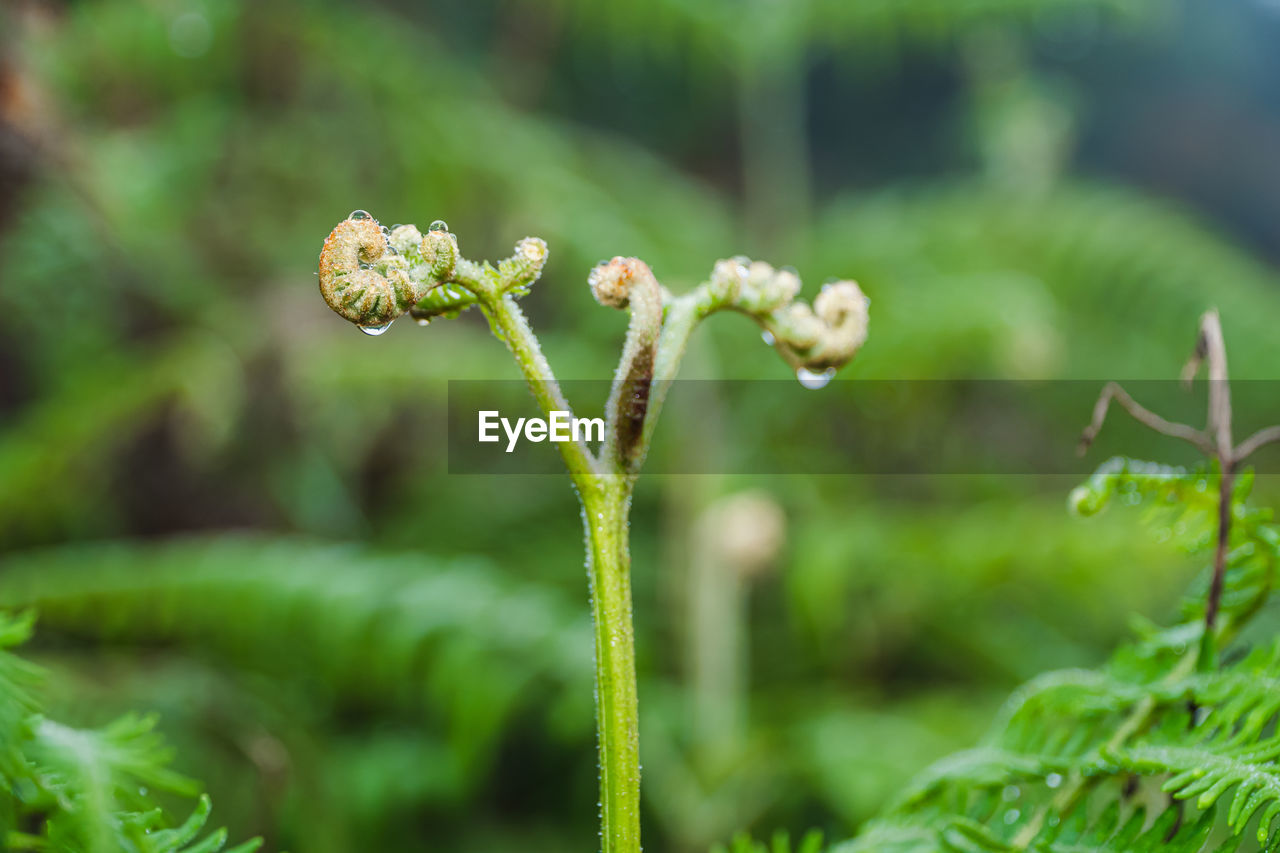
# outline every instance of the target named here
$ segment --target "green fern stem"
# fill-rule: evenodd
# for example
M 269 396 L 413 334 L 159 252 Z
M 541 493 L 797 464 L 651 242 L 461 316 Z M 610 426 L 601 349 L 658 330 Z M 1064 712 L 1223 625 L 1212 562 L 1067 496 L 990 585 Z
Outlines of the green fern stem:
M 640 853 L 640 775 L 638 701 L 630 580 L 628 521 L 630 490 L 626 477 L 613 475 L 594 477 L 580 489 L 588 549 L 588 564 L 595 629 L 595 652 L 602 845 L 603 853 Z
M 480 306 L 495 335 L 507 345 L 528 383 L 536 402 L 548 418 L 553 411 L 573 411 L 555 379 L 537 340 L 524 315 L 511 295 L 503 292 L 496 281 L 488 286 L 477 285 Z M 596 460 L 580 440 L 556 443 L 564 462 L 576 485 L 581 488 L 581 479 L 595 474 L 597 470 Z
M 632 479 L 619 472 L 600 473 L 605 464 L 597 461 L 585 446 L 575 441 L 557 444 L 582 504 L 595 631 L 595 646 L 598 758 L 599 762 L 601 842 L 603 853 L 640 853 L 640 779 L 638 702 L 632 610 L 628 524 Z M 549 416 L 553 410 L 571 411 L 522 312 L 495 275 L 492 282 L 472 281 L 480 305 L 495 334 L 506 343 L 525 377 L 540 408 Z

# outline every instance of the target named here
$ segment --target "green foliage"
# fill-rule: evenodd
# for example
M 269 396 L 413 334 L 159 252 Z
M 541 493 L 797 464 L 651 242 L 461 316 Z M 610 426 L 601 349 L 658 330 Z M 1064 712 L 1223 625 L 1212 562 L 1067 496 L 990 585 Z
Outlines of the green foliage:
M 208 796 L 201 797 L 191 815 L 175 826 L 154 803 L 151 790 L 195 796 L 196 784 L 168 768 L 172 753 L 154 730 L 156 718 L 128 715 L 99 729 L 76 729 L 42 717 L 33 690 L 41 670 L 17 657 L 10 649 L 29 638 L 34 620 L 30 615 L 15 617 L 0 611 L 0 734 L 4 752 L 0 758 L 0 834 L 7 850 L 83 851 L 90 853 L 212 853 L 223 849 L 228 836 L 224 828 L 201 836 L 211 808 Z M 227 853 L 250 853 L 261 845 L 260 839 L 241 844 Z
M 281 677 L 301 670 L 361 705 L 433 710 L 432 721 L 449 733 L 453 766 L 472 782 L 489 765 L 499 737 L 514 713 L 544 708 L 570 730 L 586 720 L 584 711 L 572 712 L 591 678 L 590 633 L 586 615 L 550 590 L 511 582 L 476 559 L 444 560 L 370 554 L 358 548 L 293 541 L 225 538 L 173 541 L 145 548 L 125 543 L 109 547 L 49 549 L 9 557 L 0 580 L 0 605 L 38 607 L 47 626 L 81 634 L 92 632 L 115 641 L 167 642 L 197 647 L 241 668 Z
M 1095 15 L 1127 25 L 1153 17 L 1159 6 L 1146 0 L 979 0 L 968 2 L 937 0 L 842 2 L 838 0 L 820 0 L 802 5 L 775 7 L 760 5 L 752 10 L 751 20 L 742 20 L 742 6 L 726 0 L 703 2 L 672 0 L 600 4 L 573 0 L 556 0 L 555 5 L 571 10 L 575 17 L 613 36 L 626 47 L 649 43 L 657 50 L 669 51 L 672 40 L 685 40 L 706 49 L 692 52 L 697 58 L 722 57 L 726 42 L 737 42 L 769 57 L 768 46 L 784 45 L 790 48 L 810 42 L 846 47 L 857 44 L 860 60 L 900 47 L 922 44 L 936 46 L 982 25 L 1021 24 L 1059 14 Z
M 1280 531 L 1270 520 L 1270 513 L 1247 505 L 1248 482 L 1236 495 L 1221 622 L 1216 627 L 1216 643 L 1234 663 L 1221 665 L 1203 653 L 1204 587 L 1195 585 L 1182 610 L 1183 621 L 1165 630 L 1140 625 L 1138 639 L 1120 649 L 1103 669 L 1051 671 L 1013 693 L 981 746 L 941 760 L 918 777 L 884 816 L 871 823 L 859 838 L 836 848 L 841 853 L 868 851 L 1108 851 L 1172 850 L 1193 853 L 1221 840 L 1220 850 L 1234 850 L 1250 827 L 1266 850 L 1280 849 L 1280 741 L 1275 722 L 1280 708 L 1280 640 L 1273 638 L 1241 656 L 1231 642 L 1269 597 L 1280 552 Z M 1118 497 L 1128 505 L 1145 504 L 1158 531 L 1167 539 L 1177 529 L 1189 548 L 1202 552 L 1212 539 L 1216 479 L 1212 475 L 1113 458 L 1072 495 L 1072 506 L 1084 514 L 1097 513 Z
M 992 375 L 1029 378 L 1168 377 L 1168 366 L 1186 359 L 1186 342 L 1206 304 L 1218 307 L 1231 334 L 1232 376 L 1237 379 L 1270 378 L 1271 318 L 1278 307 L 1275 270 L 1233 246 L 1188 212 L 1123 188 L 1080 181 L 1064 182 L 1043 193 L 1015 193 L 986 181 L 966 180 L 896 187 L 869 195 L 836 200 L 816 226 L 817 267 L 832 270 L 856 263 L 860 281 L 873 299 L 877 320 L 876 342 L 860 358 L 860 376 L 930 378 Z
M 441 477 L 443 380 L 512 375 L 501 350 L 464 322 L 416 336 L 405 322 L 375 343 L 327 316 L 311 288 L 316 234 L 358 205 L 398 218 L 445 215 L 478 255 L 505 251 L 512 237 L 537 232 L 554 241 L 547 289 L 528 300 L 553 362 L 598 377 L 622 320 L 583 321 L 595 309 L 579 272 L 616 252 L 644 255 L 663 279 L 691 285 L 709 257 L 754 248 L 761 234 L 736 232 L 734 92 L 719 82 L 746 28 L 833 48 L 802 58 L 809 67 L 815 181 L 831 206 L 813 212 L 808 253 L 781 259 L 821 277 L 856 274 L 873 298 L 879 324 L 860 376 L 1152 376 L 1183 355 L 1193 320 L 1211 300 L 1224 310 L 1240 375 L 1269 376 L 1277 275 L 1203 220 L 1233 216 L 1214 202 L 1198 222 L 1167 205 L 1177 188 L 1144 173 L 1163 198 L 1066 178 L 1041 196 L 1019 197 L 975 179 L 902 185 L 900 175 L 955 175 L 973 155 L 959 134 L 966 93 L 949 91 L 951 40 L 988 21 L 1103 25 L 1087 62 L 1048 64 L 1071 75 L 1086 132 L 1107 135 L 1107 67 L 1131 72 L 1147 46 L 1115 34 L 1114 20 L 1156 4 L 1103 0 L 932 0 L 774 4 L 778 19 L 708 2 L 580 3 L 537 4 L 531 20 L 487 4 L 369 4 L 92 0 L 39 16 L 27 42 L 19 3 L 0 11 L 17 105 L 49 131 L 33 140 L 30 184 L 15 186 L 0 249 L 0 547 L 134 537 L 122 543 L 2 557 L 14 601 L 42 601 L 56 646 L 37 649 L 71 703 L 163 708 L 166 729 L 236 823 L 309 834 L 296 850 L 429 849 L 462 823 L 478 828 L 450 849 L 560 851 L 589 841 L 566 797 L 537 797 L 545 772 L 572 778 L 589 731 L 589 661 L 556 665 L 535 642 L 538 675 L 526 676 L 518 643 L 485 647 L 449 609 L 471 612 L 465 598 L 425 603 L 448 627 L 391 635 L 377 621 L 415 570 L 434 576 L 441 563 L 337 548 L 309 590 L 297 565 L 327 546 L 268 539 L 280 533 L 366 540 L 383 549 L 486 553 L 485 582 L 438 588 L 442 595 L 553 599 L 566 646 L 581 651 L 581 566 L 573 527 L 547 483 Z M 772 483 L 793 522 L 786 565 L 752 605 L 751 735 L 780 790 L 751 824 L 804 826 L 816 808 L 856 826 L 902 775 L 974 738 L 972 723 L 1027 674 L 1098 658 L 1125 609 L 1159 612 L 1171 599 L 1151 573 L 1182 571 L 1178 560 L 1097 530 L 1073 538 L 1050 510 L 1017 496 L 961 487 L 900 501 L 894 486 L 834 478 Z M 692 482 L 638 494 L 637 552 L 661 571 L 636 573 L 644 677 L 680 693 L 667 593 L 680 583 L 679 515 L 696 509 Z M 722 323 L 695 356 L 702 376 L 786 376 L 748 323 Z M 270 532 L 220 551 L 266 576 L 199 586 L 202 541 L 154 545 L 156 534 L 249 528 Z M 234 738 L 255 742 L 263 728 L 285 742 L 295 773 L 283 781 L 221 745 Z M 1172 654 L 1197 642 L 1191 621 L 1171 633 L 1145 625 L 1130 655 Z M 174 53 L 170 29 L 182 14 L 205 17 L 210 51 L 196 60 Z M 666 800 L 695 811 L 710 797 L 650 798 L 661 849 L 682 849 Z M 1214 26 L 1213 44 L 1186 39 L 1197 74 L 1236 44 Z M 1123 180 L 1123 165 L 1083 154 L 1078 171 Z M 795 420 L 821 419 L 829 395 L 801 393 Z M 867 74 L 866 63 L 887 52 L 911 64 L 902 74 Z M 678 724 L 687 710 L 679 695 L 668 710 L 649 700 L 641 713 Z M 634 44 L 667 51 L 663 69 L 625 59 Z M 354 811 L 377 836 L 335 828 Z M 645 760 L 646 786 L 660 785 L 661 762 Z M 685 65 L 717 69 L 683 87 Z M 687 443 L 702 426 L 665 434 Z M 918 45 L 946 45 L 919 63 Z M 299 580 L 285 596 L 277 571 Z M 708 49 L 687 51 L 676 30 Z
M 822 848 L 822 834 L 816 831 L 811 831 L 805 834 L 794 848 L 789 835 L 781 830 L 774 834 L 768 843 L 756 841 L 745 833 L 735 836 L 728 846 L 718 844 L 712 847 L 711 853 L 819 853 Z

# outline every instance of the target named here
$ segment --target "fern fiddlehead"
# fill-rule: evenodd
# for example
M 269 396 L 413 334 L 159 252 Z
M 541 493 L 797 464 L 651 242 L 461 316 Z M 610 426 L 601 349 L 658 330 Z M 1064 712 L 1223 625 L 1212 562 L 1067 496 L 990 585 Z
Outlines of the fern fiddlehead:
M 345 318 L 365 329 L 380 329 L 402 314 L 423 295 L 408 275 L 408 261 L 391 247 L 376 221 L 358 212 L 334 228 L 325 243 L 320 256 L 319 282 L 322 295 L 329 306 Z
M 604 442 L 596 452 L 576 438 L 557 445 L 583 507 L 588 575 L 595 626 L 595 668 L 602 846 L 605 853 L 640 853 L 639 735 L 634 632 L 632 627 L 628 514 L 634 484 L 652 436 L 661 404 L 695 325 L 714 312 L 731 309 L 754 317 L 801 380 L 825 385 L 837 368 L 850 360 L 866 339 L 868 301 L 855 283 L 843 282 L 829 286 L 811 307 L 796 300 L 801 285 L 795 274 L 741 258 L 718 262 L 709 280 L 682 297 L 671 296 L 639 259 L 618 257 L 596 268 L 588 282 L 601 305 L 628 310 L 632 317 L 608 402 Z M 375 238 L 376 224 L 363 218 L 342 224 L 331 235 L 321 259 L 321 287 L 330 306 L 345 318 L 378 332 L 406 312 L 423 324 L 478 306 L 515 359 L 543 413 L 572 412 L 517 302 L 540 275 L 548 253 L 544 242 L 533 237 L 519 241 L 512 256 L 495 265 L 467 260 L 458 253 L 456 239 L 438 222 L 423 236 L 410 226 L 399 226 L 384 237 L 393 260 L 386 260 Z

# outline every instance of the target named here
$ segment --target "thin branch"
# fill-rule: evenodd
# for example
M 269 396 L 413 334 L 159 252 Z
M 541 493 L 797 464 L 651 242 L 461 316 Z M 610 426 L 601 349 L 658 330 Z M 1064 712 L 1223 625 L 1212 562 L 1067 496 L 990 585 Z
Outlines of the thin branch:
M 1196 353 L 1204 350 L 1207 364 L 1208 396 L 1208 417 L 1206 427 L 1216 445 L 1220 462 L 1225 466 L 1229 464 L 1233 466 L 1236 460 L 1232 459 L 1232 414 L 1226 352 L 1219 316 L 1216 310 L 1210 310 L 1203 315 Z
M 1269 443 L 1280 441 L 1280 426 L 1263 429 L 1237 446 L 1232 445 L 1232 410 L 1225 345 L 1219 316 L 1216 310 L 1210 310 L 1202 316 L 1193 353 L 1181 372 L 1182 382 L 1189 387 L 1203 364 L 1207 368 L 1208 404 L 1206 427 L 1201 431 L 1188 426 L 1167 421 L 1134 401 L 1121 386 L 1113 382 L 1107 384 L 1095 406 L 1092 421 L 1081 437 L 1079 451 L 1082 455 L 1093 442 L 1103 424 L 1111 401 L 1115 400 L 1137 420 L 1155 431 L 1190 442 L 1211 458 L 1218 459 L 1220 471 L 1217 536 L 1211 583 L 1206 602 L 1205 620 L 1206 638 L 1212 637 L 1221 603 L 1232 522 L 1231 510 L 1236 476 L 1241 462 L 1255 451 Z
M 1272 426 L 1258 431 L 1238 445 L 1233 452 L 1234 459 L 1238 462 L 1242 461 L 1266 445 L 1280 441 L 1280 426 Z
M 1168 421 L 1138 403 L 1116 382 L 1108 382 L 1095 405 L 1091 424 L 1083 431 L 1078 447 L 1078 454 L 1083 455 L 1095 440 L 1105 420 L 1110 404 L 1114 400 L 1136 420 L 1149 428 L 1166 435 L 1189 442 L 1208 455 L 1217 456 L 1217 450 L 1207 434 L 1187 425 Z

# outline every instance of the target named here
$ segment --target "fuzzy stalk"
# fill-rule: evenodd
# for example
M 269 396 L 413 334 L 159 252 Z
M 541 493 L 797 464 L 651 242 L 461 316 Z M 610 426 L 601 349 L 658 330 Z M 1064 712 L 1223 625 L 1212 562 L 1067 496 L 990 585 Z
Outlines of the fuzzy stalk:
M 581 490 L 595 631 L 595 651 L 601 835 L 603 853 L 640 853 L 640 773 L 638 695 L 630 581 L 629 526 L 630 490 L 626 477 L 607 475 L 595 477 Z
M 478 294 L 480 306 L 495 335 L 506 344 L 528 384 L 535 400 L 544 414 L 549 418 L 552 411 L 573 411 L 558 384 L 534 334 L 522 312 L 511 295 L 482 288 Z M 577 484 L 580 478 L 596 473 L 596 461 L 584 444 L 578 440 L 557 443 L 566 467 Z
M 584 445 L 575 441 L 558 444 L 582 505 L 587 551 L 587 565 L 594 619 L 601 835 L 602 853 L 640 853 L 640 782 L 638 700 L 630 575 L 628 524 L 631 490 L 631 479 L 614 472 L 600 473 L 601 466 Z M 478 301 L 495 334 L 506 343 L 526 379 L 538 405 L 549 418 L 552 410 L 571 411 L 560 389 L 530 327 L 512 297 L 502 292 L 500 283 L 492 287 L 475 282 Z

